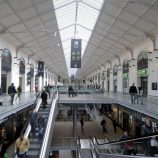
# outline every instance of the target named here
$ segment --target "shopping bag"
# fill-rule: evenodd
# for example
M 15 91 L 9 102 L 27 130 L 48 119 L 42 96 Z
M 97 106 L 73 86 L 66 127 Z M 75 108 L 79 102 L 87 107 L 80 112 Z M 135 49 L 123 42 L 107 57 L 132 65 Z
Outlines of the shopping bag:
M 151 141 L 151 147 L 158 147 L 158 143 L 156 139 L 157 138 L 152 138 Z

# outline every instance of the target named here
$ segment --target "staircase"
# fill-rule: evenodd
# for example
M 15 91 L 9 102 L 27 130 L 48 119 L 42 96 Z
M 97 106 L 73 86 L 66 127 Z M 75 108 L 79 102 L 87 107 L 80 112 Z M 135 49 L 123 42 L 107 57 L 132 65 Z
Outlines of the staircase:
M 31 135 L 31 134 L 29 135 L 30 147 L 28 152 L 27 153 L 27 158 L 38 158 L 38 157 L 40 150 L 42 142 L 42 140 L 39 140 L 38 137 L 38 132 L 36 132 L 35 136 Z M 42 106 L 40 106 L 40 108 L 38 112 L 39 113 L 42 115 L 45 120 L 45 121 L 47 125 L 47 122 L 50 110 L 50 104 L 48 104 L 45 110 L 44 110 Z M 38 130 L 37 128 L 36 131 Z

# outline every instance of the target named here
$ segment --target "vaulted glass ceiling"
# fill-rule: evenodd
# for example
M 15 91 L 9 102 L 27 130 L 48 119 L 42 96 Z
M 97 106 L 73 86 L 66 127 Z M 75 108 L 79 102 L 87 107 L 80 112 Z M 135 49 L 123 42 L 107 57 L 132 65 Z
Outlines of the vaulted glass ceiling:
M 103 4 L 104 0 L 53 0 L 56 16 L 60 34 L 63 49 L 68 71 L 70 77 L 72 75 L 70 74 L 75 74 L 77 69 L 74 69 L 70 68 L 71 50 L 71 39 L 75 38 L 76 39 L 82 39 L 82 49 L 81 53 L 83 57 L 83 55 L 93 30 Z

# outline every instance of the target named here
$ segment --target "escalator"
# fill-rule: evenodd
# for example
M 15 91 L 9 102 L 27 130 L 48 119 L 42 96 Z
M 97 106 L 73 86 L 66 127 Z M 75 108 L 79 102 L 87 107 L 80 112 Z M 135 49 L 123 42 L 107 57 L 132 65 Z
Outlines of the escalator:
M 110 141 L 108 137 L 106 138 L 105 139 L 103 144 L 103 140 L 100 141 L 99 139 L 95 138 L 95 137 L 91 139 L 91 149 L 93 149 L 94 150 L 97 157 L 100 158 L 119 158 L 126 157 L 126 158 L 130 157 L 143 158 L 145 157 L 145 153 L 144 151 L 148 149 L 146 147 L 144 150 L 144 141 L 154 139 L 158 137 L 158 133 L 154 134 L 144 137 L 137 138 L 125 140 L 119 141 Z M 126 155 L 124 153 L 125 147 L 124 149 L 124 144 L 130 144 L 128 143 L 132 143 L 133 148 L 130 149 L 130 154 Z M 156 158 L 157 156 L 158 158 L 158 147 L 150 147 L 150 149 Z M 151 155 L 150 157 L 152 157 Z
M 84 158 L 93 158 L 92 152 L 91 149 L 81 149 L 80 153 L 81 151 L 81 157 Z
M 39 140 L 38 137 L 38 129 L 36 129 L 37 131 L 33 136 L 31 133 L 31 128 L 30 123 L 28 126 L 24 135 L 24 137 L 29 139 L 30 145 L 29 149 L 26 156 L 28 158 L 47 158 L 49 155 L 49 149 L 52 138 L 52 134 L 54 126 L 54 121 L 56 116 L 58 112 L 58 95 L 57 93 L 55 97 L 52 98 L 56 98 L 51 100 L 53 101 L 49 101 L 49 102 L 45 110 L 43 108 L 41 105 L 41 99 L 39 100 L 38 101 L 37 105 L 33 112 L 37 112 L 42 115 L 43 118 L 45 118 L 45 122 L 44 133 L 42 140 Z M 14 157 L 17 158 L 17 156 Z
M 78 147 L 80 157 L 83 158 L 96 158 L 95 152 L 94 151 L 91 145 L 92 143 L 91 144 L 91 139 L 88 140 L 87 138 L 87 140 L 78 138 L 78 140 L 79 144 L 78 142 L 79 149 Z
M 29 135 L 30 147 L 28 152 L 27 153 L 27 158 L 36 158 L 38 157 L 41 146 L 42 140 L 39 140 L 38 137 L 38 130 L 40 129 L 36 129 L 36 134 L 37 135 L 33 136 L 31 134 Z M 40 106 L 38 113 L 42 115 L 42 116 L 45 120 L 45 122 L 47 122 L 50 110 L 50 103 L 46 106 L 48 107 L 44 110 L 42 106 Z

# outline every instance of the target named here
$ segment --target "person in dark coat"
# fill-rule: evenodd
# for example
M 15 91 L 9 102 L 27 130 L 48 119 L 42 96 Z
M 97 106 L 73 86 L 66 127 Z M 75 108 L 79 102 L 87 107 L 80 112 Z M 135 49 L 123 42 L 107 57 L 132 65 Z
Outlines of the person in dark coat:
M 135 155 L 133 148 L 133 142 L 131 141 L 126 141 L 128 142 L 124 142 L 122 143 L 123 153 L 125 155 L 131 155 L 133 153 Z M 124 141 L 130 139 L 129 138 L 128 133 L 127 131 L 124 131 L 123 135 L 120 140 L 123 140 L 121 141 L 125 140 Z
M 0 143 L 1 147 L 0 154 L 0 158 L 4 158 L 6 152 L 8 147 L 8 143 L 7 136 L 6 129 L 3 125 L 3 127 L 1 131 L 1 145 Z
M 8 93 L 11 97 L 11 105 L 13 105 L 14 97 L 16 93 L 16 90 L 13 82 L 8 88 Z
M 84 124 L 83 115 L 80 120 L 81 128 L 82 132 L 84 129 Z
M 73 88 L 74 87 L 70 86 L 68 88 L 68 94 L 70 98 L 70 95 L 74 96 L 73 95 Z
M 155 155 L 155 151 L 154 147 L 151 147 L 151 138 L 145 138 L 143 142 L 144 152 L 145 150 L 145 156 L 154 156 Z M 146 118 L 145 120 L 145 124 L 142 126 L 141 131 L 141 135 L 143 136 L 147 136 L 152 134 L 153 132 L 151 120 L 150 118 Z
M 41 94 L 42 103 L 44 110 L 46 108 L 47 102 L 47 94 L 45 90 L 43 90 Z
M 48 94 L 49 96 L 49 100 L 50 98 L 50 89 L 49 85 L 45 87 L 46 91 Z
M 34 135 L 36 134 L 36 126 L 38 114 L 37 112 L 33 112 L 33 111 L 34 110 L 30 111 L 29 116 L 29 122 L 31 126 L 31 130 L 33 136 Z
M 41 140 L 44 134 L 45 122 L 45 120 L 41 113 L 40 114 L 39 112 L 37 121 L 38 127 L 38 135 L 39 133 L 38 137 L 40 141 Z
M 117 123 L 115 118 L 113 121 L 113 125 L 114 133 L 118 134 L 117 133 Z
M 132 104 L 135 104 L 135 100 L 137 99 L 137 92 L 138 94 L 137 89 L 134 82 L 132 86 L 131 85 L 129 89 L 129 93 L 131 96 L 131 100 Z
M 106 121 L 103 117 L 103 121 L 102 119 L 101 124 L 103 132 L 103 133 L 107 133 L 107 126 Z

